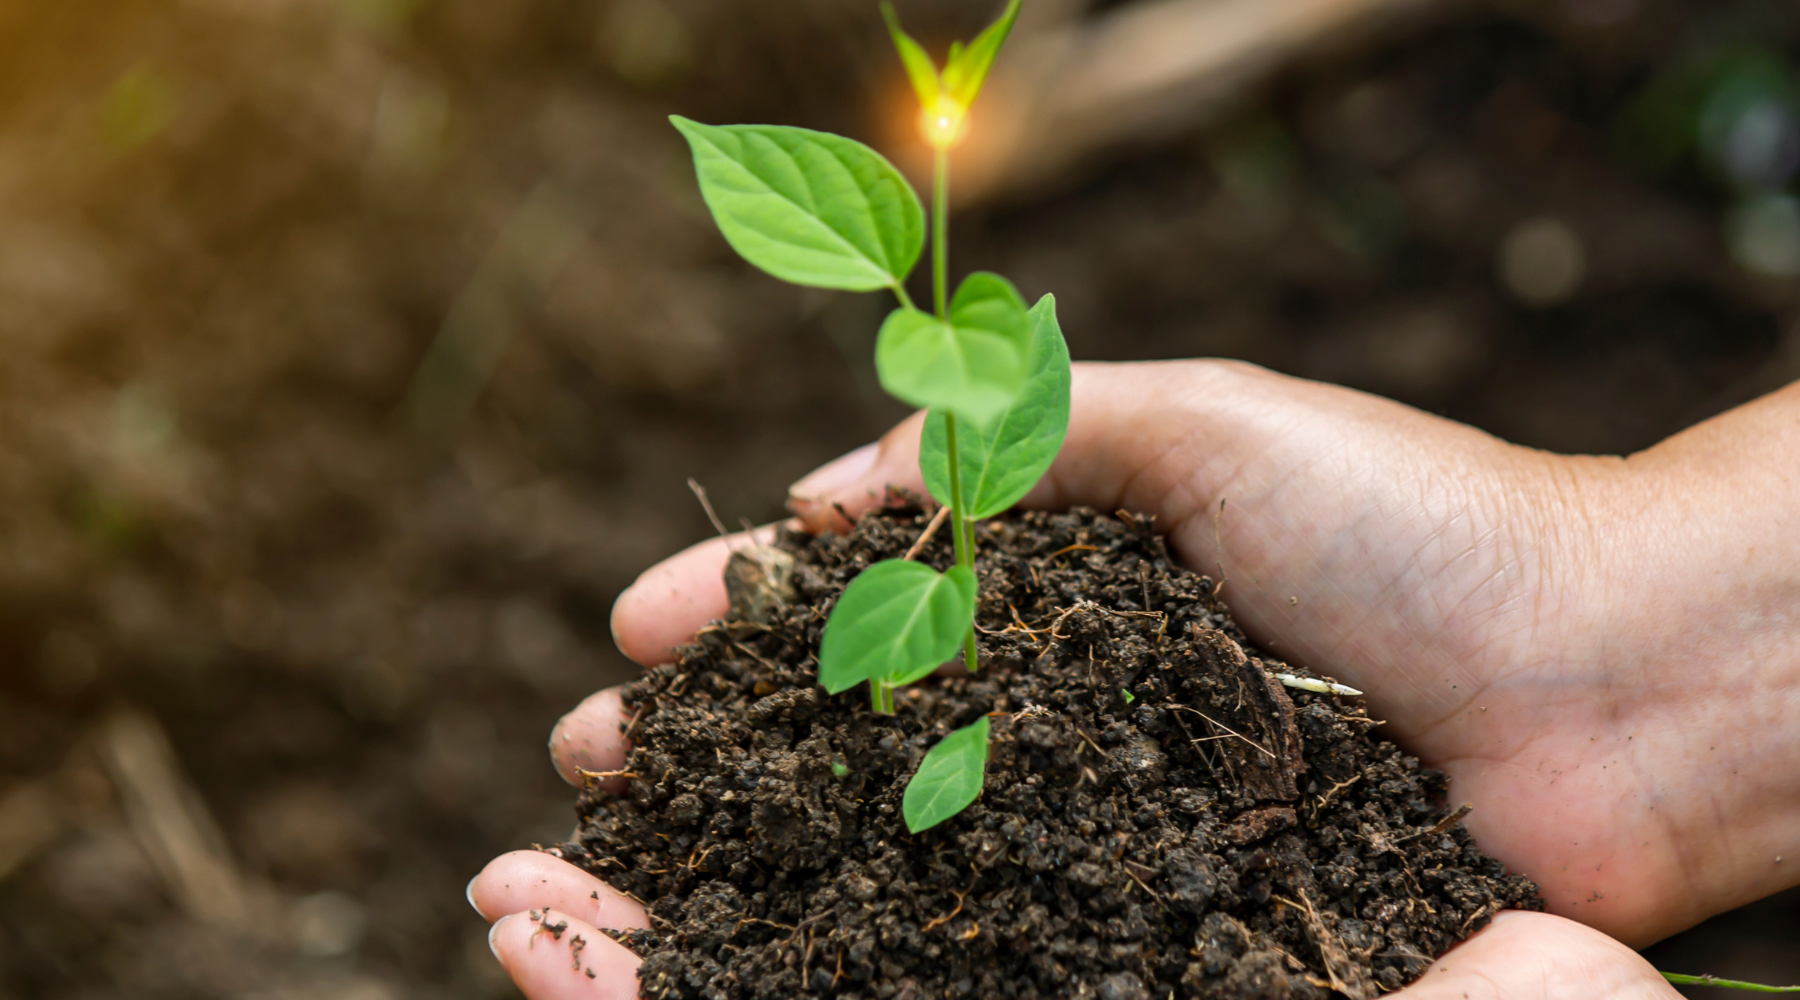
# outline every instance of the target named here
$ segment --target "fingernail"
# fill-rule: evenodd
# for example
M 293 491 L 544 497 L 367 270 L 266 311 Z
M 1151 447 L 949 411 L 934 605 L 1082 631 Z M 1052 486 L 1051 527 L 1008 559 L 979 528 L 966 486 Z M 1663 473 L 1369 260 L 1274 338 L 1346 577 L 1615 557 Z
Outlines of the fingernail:
M 875 442 L 856 449 L 817 469 L 792 485 L 788 493 L 794 500 L 807 501 L 821 499 L 855 484 L 872 470 L 878 457 L 879 443 Z
M 630 655 L 623 645 L 619 630 L 619 608 L 626 597 L 636 585 L 635 581 L 618 595 L 609 614 L 609 629 L 616 649 L 629 659 Z
M 503 926 L 517 915 L 507 915 L 494 922 L 490 929 L 488 936 L 488 944 L 496 960 L 504 968 L 506 964 L 497 945 L 497 936 Z
M 487 919 L 485 914 L 476 902 L 473 892 L 475 883 L 480 878 L 479 873 L 474 877 L 473 876 L 465 888 L 465 897 L 472 909 L 484 919 Z

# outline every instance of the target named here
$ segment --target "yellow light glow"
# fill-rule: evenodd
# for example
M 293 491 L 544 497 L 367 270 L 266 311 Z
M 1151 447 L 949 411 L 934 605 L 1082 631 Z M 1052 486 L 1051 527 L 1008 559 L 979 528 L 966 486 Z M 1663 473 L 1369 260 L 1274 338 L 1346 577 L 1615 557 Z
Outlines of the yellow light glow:
M 922 108 L 919 123 L 921 133 L 926 142 L 935 149 L 946 150 L 958 145 L 965 138 L 967 131 L 967 108 L 949 96 L 940 96 L 934 105 Z

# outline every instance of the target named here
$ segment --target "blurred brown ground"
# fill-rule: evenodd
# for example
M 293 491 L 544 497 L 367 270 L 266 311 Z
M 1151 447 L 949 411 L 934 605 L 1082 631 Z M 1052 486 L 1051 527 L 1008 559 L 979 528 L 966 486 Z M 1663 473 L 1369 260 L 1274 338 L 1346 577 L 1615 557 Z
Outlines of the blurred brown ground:
M 630 675 L 606 632 L 609 603 L 641 568 L 710 531 L 683 481 L 704 481 L 727 520 L 775 518 L 787 482 L 902 415 L 875 387 L 869 356 L 881 301 L 789 289 L 735 261 L 706 218 L 668 114 L 830 128 L 905 154 L 899 79 L 871 1 L 767 0 L 0 0 L 0 997 L 509 997 L 462 886 L 492 853 L 565 835 L 571 803 L 540 750 L 552 721 L 586 692 Z M 957 220 L 955 266 L 1007 272 L 1030 297 L 1053 291 L 1078 359 L 1224 355 L 1380 392 L 1545 449 L 1624 453 L 1800 375 L 1800 214 L 1786 194 L 1800 153 L 1792 72 L 1800 23 L 1790 3 L 1547 0 L 1497 7 L 1457 2 L 1287 57 L 1206 108 L 1017 191 L 998 186 Z M 1662 968 L 1800 982 L 1800 898 L 1790 892 L 1655 948 Z M 984 4 L 915 0 L 903 12 L 932 43 L 967 34 L 993 13 Z M 1063 18 L 1083 16 L 1084 3 L 1043 1 Z M 1084 5 L 1098 18 L 1146 0 Z

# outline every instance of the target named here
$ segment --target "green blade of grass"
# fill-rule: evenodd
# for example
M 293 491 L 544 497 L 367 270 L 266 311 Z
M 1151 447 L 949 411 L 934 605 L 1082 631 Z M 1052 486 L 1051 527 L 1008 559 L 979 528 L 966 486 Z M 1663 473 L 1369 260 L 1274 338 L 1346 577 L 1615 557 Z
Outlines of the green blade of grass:
M 1757 992 L 1780 993 L 1800 993 L 1800 985 L 1779 987 L 1734 980 L 1722 979 L 1709 975 L 1697 976 L 1663 972 L 1662 976 L 1671 983 L 1679 985 L 1695 985 Z

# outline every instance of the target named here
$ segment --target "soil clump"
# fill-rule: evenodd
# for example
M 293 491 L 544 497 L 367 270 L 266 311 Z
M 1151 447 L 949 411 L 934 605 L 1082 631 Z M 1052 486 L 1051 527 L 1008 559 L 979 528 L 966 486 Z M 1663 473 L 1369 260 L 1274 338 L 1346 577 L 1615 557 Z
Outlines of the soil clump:
M 867 515 L 848 536 L 784 534 L 778 544 L 794 555 L 796 599 L 761 625 L 725 622 L 706 628 L 675 663 L 656 668 L 626 692 L 634 712 L 628 791 L 618 796 L 593 785 L 582 794 L 577 839 L 557 851 L 648 905 L 653 927 L 620 936 L 643 957 L 642 988 L 647 998 L 900 997 L 1096 997 L 1104 1000 L 1365 998 L 1402 987 L 1502 908 L 1541 908 L 1535 885 L 1482 854 L 1443 800 L 1447 779 L 1382 739 L 1358 700 L 1285 688 L 1273 673 L 1307 674 L 1254 647 L 1231 619 L 1209 578 L 1175 566 L 1148 520 L 1083 511 L 1008 515 L 979 527 L 982 671 L 932 679 L 901 691 L 895 716 L 872 715 L 863 687 L 832 698 L 816 684 L 816 651 L 828 611 L 849 580 L 870 563 L 907 552 L 927 523 L 916 508 Z M 933 742 L 986 713 L 994 728 L 983 797 L 943 825 L 909 836 L 899 813 L 904 783 Z M 947 533 L 919 555 L 940 568 L 953 560 Z

